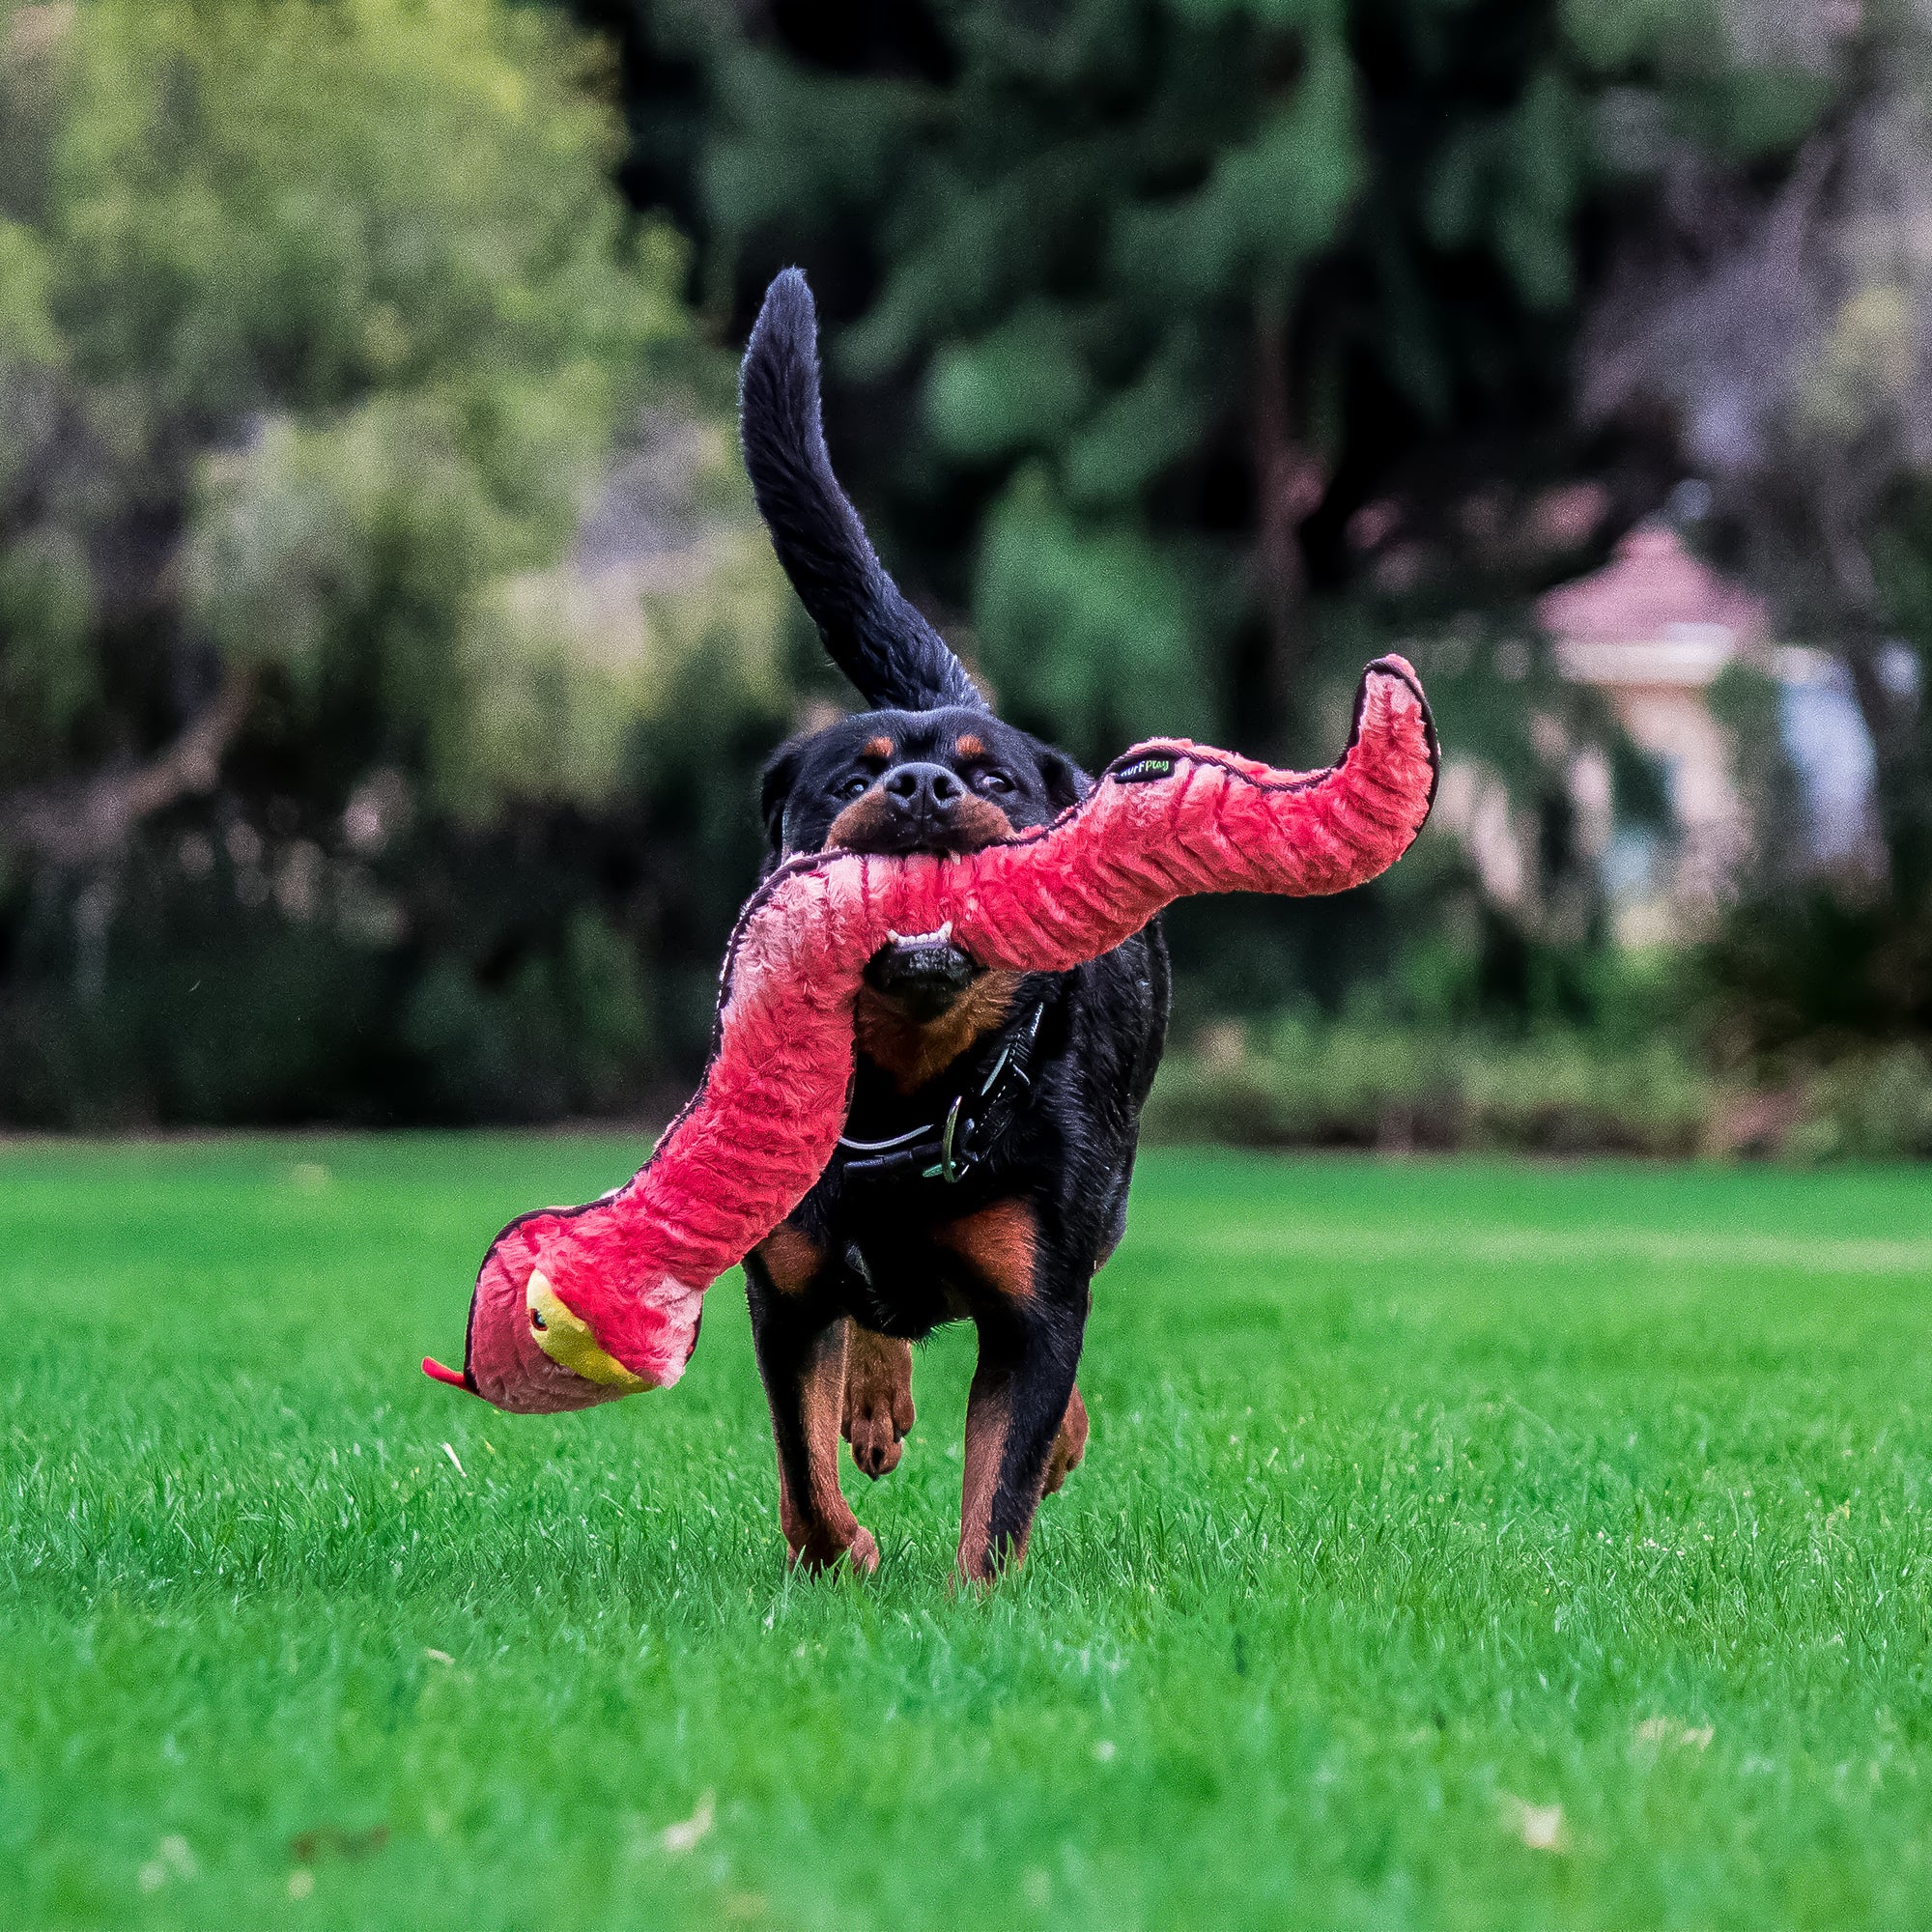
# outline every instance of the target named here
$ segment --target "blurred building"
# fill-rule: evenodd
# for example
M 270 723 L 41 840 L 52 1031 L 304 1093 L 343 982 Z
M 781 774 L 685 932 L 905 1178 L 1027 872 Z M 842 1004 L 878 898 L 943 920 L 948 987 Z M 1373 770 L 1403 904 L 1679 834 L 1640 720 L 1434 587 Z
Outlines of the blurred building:
M 1777 681 L 1782 746 L 1798 781 L 1807 866 L 1861 864 L 1872 848 L 1873 750 L 1842 666 L 1823 652 L 1776 645 L 1767 603 L 1695 556 L 1668 524 L 1648 524 L 1629 533 L 1603 570 L 1547 593 L 1537 608 L 1563 676 L 1602 692 L 1633 743 L 1656 762 L 1665 781 L 1674 838 L 1620 827 L 1606 858 L 1606 872 L 1625 936 L 1636 941 L 1666 937 L 1700 923 L 1749 851 L 1752 827 L 1737 771 L 1737 749 L 1711 708 L 1709 690 L 1726 668 L 1741 661 Z

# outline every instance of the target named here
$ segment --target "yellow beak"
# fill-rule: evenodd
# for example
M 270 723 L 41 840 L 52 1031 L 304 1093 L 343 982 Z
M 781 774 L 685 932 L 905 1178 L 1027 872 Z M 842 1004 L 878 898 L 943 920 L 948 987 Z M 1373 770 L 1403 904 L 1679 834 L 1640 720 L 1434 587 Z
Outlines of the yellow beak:
M 541 1350 L 564 1368 L 592 1382 L 635 1392 L 647 1389 L 653 1385 L 624 1367 L 599 1346 L 589 1325 L 564 1304 L 541 1270 L 533 1269 L 528 1278 L 526 1297 L 534 1338 Z

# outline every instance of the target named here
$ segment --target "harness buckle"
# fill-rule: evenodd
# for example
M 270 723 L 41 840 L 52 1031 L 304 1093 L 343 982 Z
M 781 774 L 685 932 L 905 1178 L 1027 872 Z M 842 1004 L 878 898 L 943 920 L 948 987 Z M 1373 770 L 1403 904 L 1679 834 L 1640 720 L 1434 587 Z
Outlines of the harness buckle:
M 834 1158 L 844 1162 L 844 1172 L 854 1178 L 882 1179 L 894 1173 L 914 1172 L 923 1179 L 956 1185 L 985 1158 L 1009 1124 L 1021 1094 L 1037 1085 L 1030 1066 L 1047 1004 L 1043 998 L 1035 1008 L 1028 1023 L 1004 1043 L 977 1092 L 961 1092 L 952 1102 L 942 1122 L 937 1121 L 881 1140 L 863 1141 L 841 1133 Z M 970 1117 L 963 1110 L 967 1097 L 974 1099 L 975 1111 Z M 932 1158 L 935 1140 L 937 1158 L 931 1165 L 919 1165 Z

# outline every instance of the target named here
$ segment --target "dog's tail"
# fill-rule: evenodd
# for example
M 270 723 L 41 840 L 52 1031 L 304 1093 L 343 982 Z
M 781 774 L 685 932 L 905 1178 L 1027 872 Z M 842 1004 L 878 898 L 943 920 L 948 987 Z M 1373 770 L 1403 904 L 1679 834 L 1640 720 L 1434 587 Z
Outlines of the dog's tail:
M 863 525 L 833 472 L 822 432 L 814 303 L 803 272 L 787 268 L 771 284 L 746 352 L 740 375 L 740 425 L 744 455 L 758 506 L 781 564 L 817 627 L 828 654 L 871 705 L 915 710 L 959 705 L 985 709 L 985 698 L 946 642 L 903 596 L 874 554 Z

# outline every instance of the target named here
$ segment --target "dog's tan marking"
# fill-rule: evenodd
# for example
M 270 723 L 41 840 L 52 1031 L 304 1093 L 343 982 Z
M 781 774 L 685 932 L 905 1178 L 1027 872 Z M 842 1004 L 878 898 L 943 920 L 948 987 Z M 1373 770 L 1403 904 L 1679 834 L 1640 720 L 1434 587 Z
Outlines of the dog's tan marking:
M 983 973 L 944 1014 L 923 1023 L 914 1020 L 870 986 L 862 986 L 855 1005 L 854 1037 L 859 1052 L 892 1078 L 899 1094 L 909 1094 L 938 1075 L 987 1032 L 1005 1023 L 1010 1013 L 1021 980 L 1016 973 L 1001 971 Z
M 983 740 L 976 734 L 966 733 L 958 736 L 955 741 L 956 753 L 963 758 L 971 759 L 983 758 L 986 754 L 986 748 Z
M 967 1261 L 986 1286 L 1005 1298 L 1022 1300 L 1033 1297 L 1037 1223 L 1034 1211 L 1024 1201 L 997 1201 L 973 1215 L 945 1225 L 935 1231 L 935 1241 Z
M 893 758 L 896 749 L 895 741 L 890 736 L 880 735 L 867 740 L 861 749 L 861 755 L 885 761 Z
M 990 1581 L 992 1577 L 988 1548 L 991 1512 L 1010 1424 L 1010 1375 L 1005 1365 L 990 1367 L 982 1355 L 970 1389 L 966 1425 L 960 1533 L 956 1558 L 959 1576 L 973 1581 Z M 1015 1562 L 1024 1556 L 1024 1545 L 1013 1552 Z
M 759 1244 L 758 1252 L 775 1290 L 783 1295 L 802 1293 L 824 1265 L 824 1255 L 800 1230 L 788 1223 L 781 1223 Z
M 823 849 L 838 847 L 862 851 L 871 848 L 888 835 L 890 810 L 884 792 L 875 786 L 838 814 L 828 831 Z
M 838 813 L 828 831 L 822 850 L 838 847 L 863 852 L 894 851 L 897 832 L 885 792 L 877 784 Z M 965 793 L 955 805 L 934 848 L 951 853 L 969 853 L 1015 836 L 1012 822 L 997 805 L 973 793 Z
M 990 1517 L 1010 1426 L 1010 1369 L 1004 1363 L 989 1363 L 983 1353 L 971 1387 L 967 1417 L 960 1535 L 955 1562 L 959 1576 L 969 1581 L 990 1583 L 997 1574 L 990 1552 Z M 1042 1473 L 1035 1503 L 1061 1488 L 1068 1471 L 1083 1460 L 1089 1430 L 1085 1404 L 1074 1388 Z M 1005 1568 L 1017 1568 L 1025 1561 L 1034 1515 L 1029 1512 L 1025 1529 L 1001 1559 Z
M 953 838 L 949 844 L 949 850 L 963 853 L 972 852 L 1013 837 L 1015 829 L 1005 811 L 989 800 L 969 792 L 958 803 L 952 815 Z

